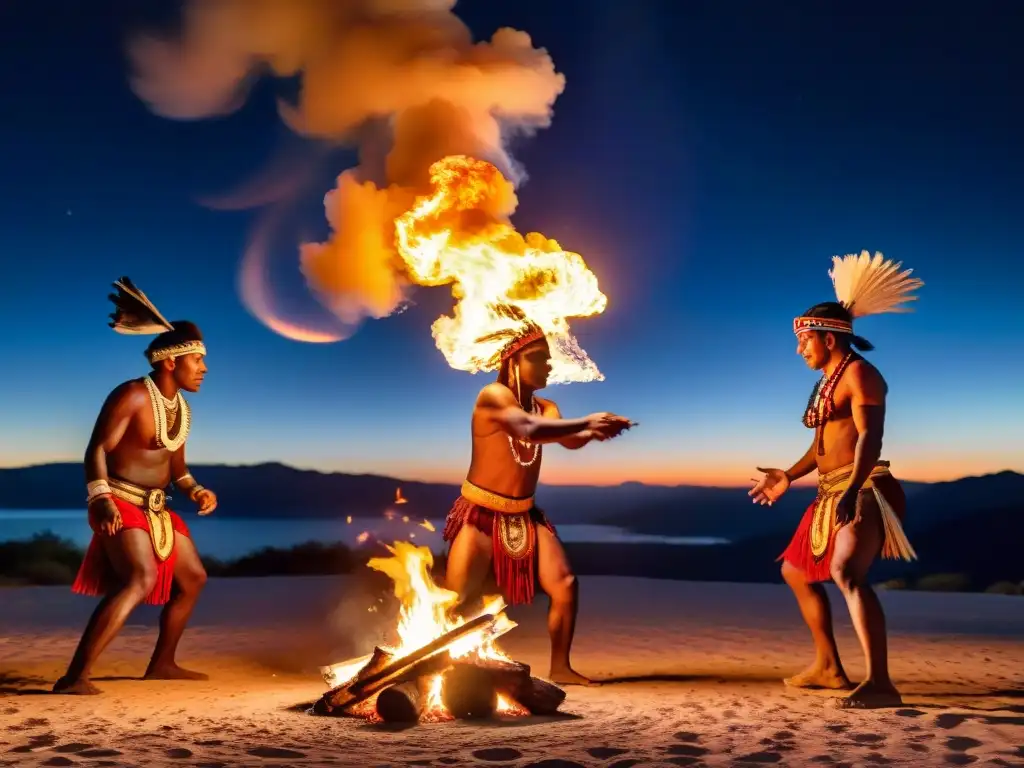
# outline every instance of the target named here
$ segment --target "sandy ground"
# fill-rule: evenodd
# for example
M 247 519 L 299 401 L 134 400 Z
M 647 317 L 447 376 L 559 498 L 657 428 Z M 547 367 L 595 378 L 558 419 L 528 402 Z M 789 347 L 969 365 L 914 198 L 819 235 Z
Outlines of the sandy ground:
M 682 583 L 606 577 L 581 578 L 583 599 L 574 660 L 581 672 L 620 681 L 593 689 L 570 688 L 562 717 L 443 723 L 398 730 L 354 720 L 310 716 L 305 708 L 325 690 L 316 665 L 365 652 L 379 636 L 381 612 L 367 612 L 376 599 L 356 578 L 306 578 L 211 581 L 181 648 L 180 661 L 213 675 L 209 683 L 163 683 L 139 681 L 155 637 L 155 609 L 142 609 L 102 660 L 96 677 L 105 694 L 98 697 L 57 697 L 44 693 L 68 660 L 93 602 L 60 588 L 0 589 L 0 765 L 273 766 L 352 765 L 632 766 L 637 765 L 1024 765 L 1024 602 L 1019 597 L 893 593 L 883 595 L 890 622 L 893 675 L 905 694 L 903 708 L 849 713 L 829 708 L 828 696 L 787 690 L 779 679 L 802 669 L 812 649 L 790 595 L 783 586 Z M 545 602 L 511 614 L 521 625 L 503 639 L 502 648 L 540 673 L 547 672 Z M 857 641 L 837 599 L 839 641 L 849 673 L 857 680 L 863 669 Z

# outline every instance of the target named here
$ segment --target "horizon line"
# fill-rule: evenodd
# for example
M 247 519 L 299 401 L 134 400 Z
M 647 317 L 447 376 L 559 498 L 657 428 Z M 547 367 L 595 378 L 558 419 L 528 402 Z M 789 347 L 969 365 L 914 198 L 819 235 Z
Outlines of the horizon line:
M 271 465 L 276 465 L 302 472 L 313 472 L 323 475 L 368 476 L 391 480 L 400 483 L 418 483 L 430 485 L 459 485 L 465 477 L 449 480 L 409 476 L 401 477 L 386 473 L 334 469 L 328 470 L 289 463 L 283 460 L 266 460 L 246 463 L 214 462 L 198 462 L 193 466 L 208 467 L 249 468 Z M 654 482 L 631 479 L 625 479 L 615 482 L 596 483 L 570 482 L 539 482 L 537 486 L 562 487 L 613 487 L 632 484 L 650 487 L 675 488 L 688 487 L 737 489 L 749 488 L 749 484 L 686 482 Z M 1021 470 L 1005 467 L 980 473 L 960 475 L 941 479 L 922 480 L 907 476 L 900 477 L 900 481 L 930 485 L 1002 474 L 1024 474 Z M 0 464 L 0 470 L 16 470 L 58 465 L 83 465 L 80 460 L 66 459 L 16 465 Z M 815 471 L 794 482 L 793 487 L 813 486 Z

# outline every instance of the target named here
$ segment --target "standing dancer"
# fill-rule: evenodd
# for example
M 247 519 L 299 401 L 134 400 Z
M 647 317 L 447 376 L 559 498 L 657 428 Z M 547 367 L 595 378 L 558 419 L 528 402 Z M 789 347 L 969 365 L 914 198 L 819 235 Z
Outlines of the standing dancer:
M 822 583 L 831 579 L 843 593 L 866 659 L 867 673 L 862 683 L 837 703 L 840 708 L 868 708 L 899 705 L 902 699 L 889 677 L 885 620 L 881 604 L 867 581 L 868 570 L 877 557 L 908 560 L 917 558 L 901 527 L 905 508 L 904 491 L 881 457 L 888 386 L 879 371 L 854 350 L 869 351 L 874 346 L 853 332 L 854 319 L 886 312 L 906 312 L 903 303 L 916 299 L 911 293 L 923 284 L 901 265 L 867 253 L 834 258 L 831 274 L 838 302 L 818 303 L 793 321 L 798 353 L 810 368 L 824 373 L 811 394 L 803 419 L 804 426 L 814 430 L 813 442 L 806 454 L 787 470 L 758 468 L 764 475 L 749 493 L 755 503 L 772 505 L 795 480 L 818 471 L 818 492 L 783 555 L 782 576 L 794 593 L 815 642 L 816 660 L 803 672 L 784 681 L 792 687 L 846 690 L 853 688 L 841 664 L 833 632 L 829 602 Z

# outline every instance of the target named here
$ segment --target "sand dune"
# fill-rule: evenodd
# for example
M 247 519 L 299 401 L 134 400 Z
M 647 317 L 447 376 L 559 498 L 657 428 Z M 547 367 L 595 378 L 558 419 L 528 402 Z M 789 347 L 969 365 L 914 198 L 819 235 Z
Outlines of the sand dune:
M 304 709 L 324 691 L 316 666 L 367 650 L 386 623 L 379 612 L 368 612 L 377 597 L 356 578 L 308 578 L 212 581 L 182 646 L 181 661 L 213 675 L 209 683 L 160 683 L 139 681 L 155 636 L 153 609 L 142 610 L 102 659 L 97 681 L 106 695 L 84 699 L 43 694 L 64 667 L 93 603 L 59 588 L 0 589 L 0 765 L 372 766 L 377 765 L 607 766 L 660 765 L 1024 765 L 1024 605 L 1019 597 L 887 593 L 894 676 L 905 694 L 903 708 L 853 713 L 830 709 L 827 696 L 789 691 L 778 680 L 805 665 L 812 649 L 789 593 L 782 586 L 685 583 L 594 577 L 581 579 L 584 601 L 577 633 L 576 666 L 583 672 L 620 681 L 594 689 L 571 688 L 560 717 L 423 725 L 400 731 L 355 720 L 312 717 Z M 509 654 L 546 672 L 547 644 L 542 604 L 511 614 L 521 625 L 501 642 Z M 864 670 L 853 632 L 838 607 L 840 645 L 852 677 Z

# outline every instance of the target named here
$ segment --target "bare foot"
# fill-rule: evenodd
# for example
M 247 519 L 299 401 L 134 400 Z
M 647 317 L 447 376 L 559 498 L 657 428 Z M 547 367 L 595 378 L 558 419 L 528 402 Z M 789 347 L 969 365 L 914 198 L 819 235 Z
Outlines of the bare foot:
M 100 689 L 91 683 L 88 679 L 82 678 L 74 680 L 67 677 L 62 677 L 53 685 L 52 692 L 56 694 L 71 695 L 97 695 L 101 693 Z
M 589 679 L 569 667 L 562 669 L 556 669 L 552 668 L 549 675 L 549 679 L 554 683 L 562 685 L 599 686 L 600 682 Z
M 143 679 L 150 680 L 181 680 L 204 681 L 209 680 L 209 676 L 204 673 L 188 670 L 181 667 L 176 664 L 171 664 L 152 667 L 148 669 Z
M 784 679 L 784 684 L 792 688 L 811 689 L 851 690 L 855 687 L 844 672 L 831 668 L 823 668 L 813 663 L 809 668 L 794 676 Z
M 854 709 L 872 709 L 893 707 L 903 705 L 902 697 L 891 682 L 881 684 L 870 681 L 864 681 L 851 693 L 847 697 L 832 699 L 834 708 L 843 710 Z

